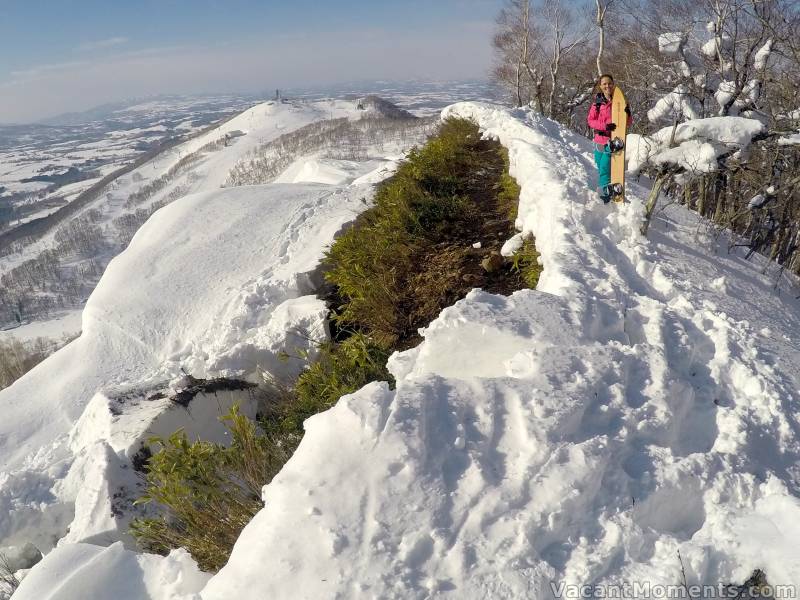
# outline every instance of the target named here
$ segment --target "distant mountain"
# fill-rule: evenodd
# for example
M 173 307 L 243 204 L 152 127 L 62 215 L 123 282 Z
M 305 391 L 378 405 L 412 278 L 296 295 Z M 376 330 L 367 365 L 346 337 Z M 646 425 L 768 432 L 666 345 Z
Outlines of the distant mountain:
M 455 102 L 467 100 L 491 101 L 501 97 L 502 93 L 491 82 L 478 80 L 465 80 L 463 81 L 358 81 L 325 86 L 280 90 L 282 95 L 312 100 L 327 98 L 344 97 L 358 98 L 368 96 L 378 96 L 403 107 L 415 116 L 428 116 L 436 113 L 444 107 Z
M 356 100 L 359 109 L 385 117 L 399 119 L 410 119 L 417 118 L 412 113 L 400 108 L 395 104 L 376 95 L 370 95 Z
M 119 102 L 108 103 L 97 106 L 81 112 L 69 112 L 37 121 L 36 124 L 58 126 L 70 126 L 81 125 L 97 121 L 101 121 L 106 119 L 116 111 L 122 110 L 142 100 L 127 100 Z
M 75 126 L 108 121 L 114 121 L 122 117 L 129 121 L 138 122 L 143 116 L 166 115 L 170 116 L 178 113 L 219 112 L 221 107 L 228 107 L 236 111 L 242 110 L 247 104 L 261 100 L 259 96 L 243 94 L 221 94 L 217 95 L 161 95 L 127 99 L 121 101 L 103 104 L 84 111 L 66 113 L 38 121 L 39 125 Z

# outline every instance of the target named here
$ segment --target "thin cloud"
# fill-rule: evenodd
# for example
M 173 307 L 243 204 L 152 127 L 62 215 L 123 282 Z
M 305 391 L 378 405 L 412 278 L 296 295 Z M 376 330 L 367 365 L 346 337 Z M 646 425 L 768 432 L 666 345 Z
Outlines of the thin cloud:
M 193 48 L 185 45 L 174 45 L 170 46 L 163 46 L 144 48 L 123 52 L 116 55 L 112 58 L 119 59 L 123 59 L 129 57 L 141 57 L 159 55 L 165 55 L 185 50 L 190 50 Z
M 125 37 L 115 37 L 106 39 L 82 43 L 78 46 L 77 50 L 82 52 L 109 48 L 122 45 L 127 43 L 129 39 Z
M 15 70 L 9 73 L 10 79 L 4 82 L 0 80 L 0 88 L 18 84 L 65 72 L 77 70 L 132 58 L 168 55 L 186 49 L 186 46 L 169 46 L 146 48 L 114 53 L 95 60 L 86 59 L 49 64 L 35 65 L 25 69 Z
M 87 64 L 87 61 L 70 61 L 68 62 L 38 65 L 22 70 L 11 71 L 12 83 L 16 81 L 33 79 L 48 74 L 78 68 Z
M 477 32 L 480 22 L 462 22 L 432 31 L 427 29 L 410 32 L 378 28 L 343 31 L 316 32 L 312 35 L 276 36 L 236 41 L 222 47 L 216 44 L 148 48 L 114 53 L 110 52 L 91 60 L 35 67 L 15 73 L 15 77 L 27 76 L 26 80 L 15 79 L 12 84 L 0 82 L 0 122 L 23 122 L 129 97 L 163 93 L 199 93 L 329 84 L 355 80 L 406 80 L 411 79 L 450 80 L 482 78 L 491 68 L 490 35 Z

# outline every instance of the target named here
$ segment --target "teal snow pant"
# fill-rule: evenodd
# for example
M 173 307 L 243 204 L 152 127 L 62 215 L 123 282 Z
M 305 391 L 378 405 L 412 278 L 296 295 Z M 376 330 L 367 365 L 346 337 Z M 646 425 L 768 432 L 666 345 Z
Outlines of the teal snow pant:
M 611 171 L 611 153 L 606 145 L 602 145 L 594 143 L 594 159 L 598 169 L 598 188 L 601 196 L 608 196 L 607 187 L 610 183 Z

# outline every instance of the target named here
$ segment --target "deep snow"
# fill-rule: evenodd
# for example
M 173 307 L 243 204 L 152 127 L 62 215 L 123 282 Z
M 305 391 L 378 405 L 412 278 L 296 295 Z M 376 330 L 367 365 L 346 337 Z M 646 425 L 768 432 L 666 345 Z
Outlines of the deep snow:
M 242 403 L 245 414 L 255 415 L 255 403 L 250 393 L 221 394 L 192 404 L 187 411 L 173 407 L 166 396 L 180 387 L 184 371 L 198 378 L 228 376 L 259 381 L 262 373 L 284 378 L 301 369 L 301 362 L 280 360 L 280 352 L 310 350 L 327 335 L 325 304 L 312 295 L 319 283 L 318 262 L 333 236 L 362 210 L 375 182 L 391 173 L 397 161 L 379 158 L 353 165 L 302 157 L 294 166 L 293 183 L 218 189 L 231 167 L 253 143 L 241 141 L 211 156 L 203 165 L 207 191 L 186 196 L 161 209 L 137 232 L 128 249 L 112 261 L 83 311 L 80 337 L 0 393 L 4 416 L 0 421 L 0 549 L 32 542 L 45 553 L 59 540 L 108 544 L 120 539 L 132 545 L 126 530 L 131 516 L 124 508 L 140 493 L 141 482 L 130 463 L 145 439 L 184 427 L 190 436 L 221 435 L 217 417 L 234 402 Z M 306 107 L 266 105 L 249 110 L 208 135 L 213 140 L 238 123 L 269 136 L 327 116 L 312 104 Z M 162 173 L 177 156 L 208 141 L 198 138 L 141 168 Z M 309 183 L 308 172 L 324 177 L 326 172 L 336 172 L 336 185 Z M 331 107 L 338 113 L 359 113 L 343 104 Z
M 631 205 L 602 207 L 589 189 L 595 176 L 587 142 L 548 120 L 523 112 L 475 104 L 458 104 L 443 113 L 472 117 L 510 149 L 511 172 L 522 186 L 519 225 L 534 234 L 545 268 L 537 289 L 505 298 L 475 291 L 425 328 L 423 344 L 390 359 L 397 390 L 375 383 L 341 400 L 331 411 L 310 418 L 301 448 L 264 492 L 266 506 L 242 534 L 229 563 L 203 590 L 203 600 L 230 598 L 423 598 L 441 595 L 457 598 L 547 598 L 554 594 L 550 584 L 613 584 L 627 580 L 677 586 L 682 582 L 680 554 L 689 584 L 742 583 L 755 568 L 763 568 L 773 584 L 800 584 L 800 557 L 795 544 L 800 508 L 797 496 L 799 360 L 796 343 L 800 320 L 797 300 L 773 290 L 771 278 L 735 255 L 721 254 L 692 217 L 676 206 L 660 215 L 650 243 L 637 235 L 644 190 L 630 184 Z
M 522 186 L 518 227 L 533 234 L 545 268 L 537 289 L 502 297 L 475 290 L 424 329 L 421 346 L 392 356 L 389 366 L 398 384 L 372 383 L 309 420 L 301 447 L 264 492 L 265 507 L 244 530 L 226 567 L 201 589 L 193 563 L 179 552 L 165 558 L 136 556 L 121 549 L 63 543 L 30 571 L 14 600 L 92 598 L 296 599 L 301 598 L 549 598 L 560 584 L 679 583 L 699 584 L 742 583 L 756 567 L 765 570 L 770 583 L 800 585 L 798 473 L 800 386 L 800 310 L 795 283 L 762 274 L 763 263 L 728 254 L 691 214 L 673 205 L 657 214 L 647 241 L 637 234 L 646 189 L 628 183 L 629 204 L 601 206 L 592 190 L 595 174 L 588 141 L 531 112 L 463 102 L 442 113 L 471 117 L 509 149 L 512 174 Z M 21 469 L 0 483 L 7 507 L 25 506 L 20 490 L 39 503 L 70 466 L 80 465 L 83 450 L 123 457 L 134 438 L 122 436 L 103 412 L 115 395 L 95 396 L 70 439 L 64 438 L 89 398 L 62 391 L 128 368 L 127 380 L 165 382 L 183 365 L 195 374 L 234 373 L 255 356 L 266 365 L 292 318 L 275 318 L 279 306 L 304 294 L 304 279 L 339 226 L 361 209 L 366 187 L 282 184 L 191 196 L 155 214 L 108 271 L 84 314 L 84 354 L 74 342 L 10 389 L 20 403 L 2 432 L 2 456 Z M 291 171 L 338 182 L 347 168 L 333 170 L 318 162 Z M 172 333 L 157 335 L 147 324 L 158 319 L 176 323 Z M 23 454 L 54 439 L 57 447 L 25 462 Z M 322 309 L 308 297 L 304 313 L 321 326 Z M 69 399 L 48 424 L 55 392 Z M 77 518 L 100 502 L 98 496 L 74 507 Z M 120 596 L 110 582 L 122 581 L 139 595 Z M 194 230 L 210 226 L 211 232 L 195 246 Z M 251 235 L 231 234 L 234 220 Z M 10 435 L 26 445 L 11 452 Z M 267 252 L 283 257 L 265 267 Z M 157 579 L 180 583 L 156 589 Z M 114 363 L 109 354 L 133 359 Z M 27 518 L 22 510 L 8 522 Z

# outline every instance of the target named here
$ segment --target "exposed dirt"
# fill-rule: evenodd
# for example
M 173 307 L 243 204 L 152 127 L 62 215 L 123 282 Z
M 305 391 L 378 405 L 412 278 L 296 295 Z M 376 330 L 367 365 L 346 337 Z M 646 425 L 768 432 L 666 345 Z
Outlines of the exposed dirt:
M 497 260 L 500 267 L 488 273 L 480 263 L 493 254 L 499 259 L 502 244 L 516 233 L 513 222 L 498 197 L 504 164 L 499 141 L 482 140 L 475 155 L 482 167 L 471 172 L 467 181 L 466 192 L 474 207 L 467 219 L 461 219 L 452 227 L 444 229 L 438 243 L 420 247 L 415 252 L 416 272 L 410 276 L 406 294 L 400 300 L 403 312 L 408 317 L 405 331 L 397 345 L 402 349 L 413 347 L 421 341 L 417 330 L 431 322 L 443 308 L 451 305 L 463 298 L 475 287 L 493 293 L 507 295 L 526 287 L 523 279 L 510 262 Z M 480 248 L 472 247 L 480 242 Z

